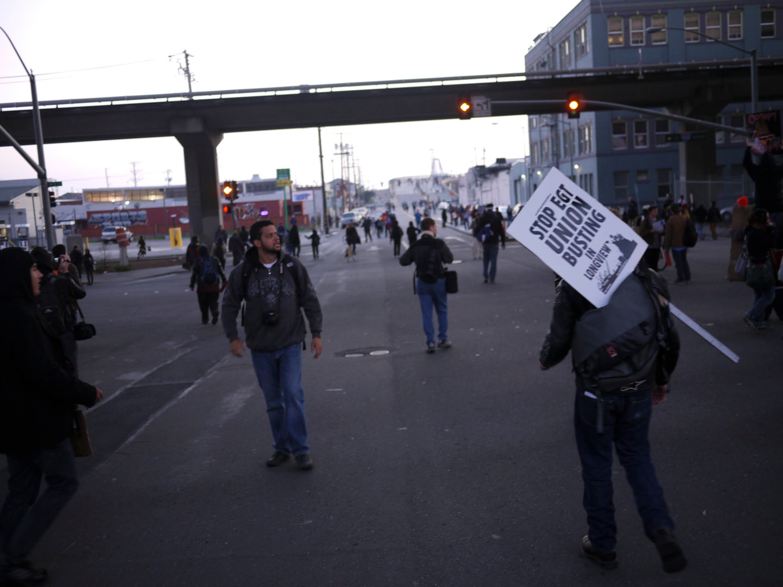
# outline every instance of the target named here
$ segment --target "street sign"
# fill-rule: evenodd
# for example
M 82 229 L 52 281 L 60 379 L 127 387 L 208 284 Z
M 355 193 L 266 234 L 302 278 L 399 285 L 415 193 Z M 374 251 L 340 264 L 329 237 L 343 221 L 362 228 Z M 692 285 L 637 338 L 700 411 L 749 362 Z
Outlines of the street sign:
M 277 169 L 277 179 L 276 183 L 277 187 L 281 187 L 293 184 L 290 179 L 290 169 L 286 168 L 281 169 Z
M 479 117 L 484 116 L 491 116 L 491 103 L 489 98 L 485 96 L 471 96 L 471 100 L 473 104 L 473 116 Z
M 667 143 L 671 143 L 682 142 L 683 138 L 681 134 L 679 133 L 667 133 L 665 136 L 665 142 Z
M 58 181 L 48 180 L 47 182 L 48 186 L 53 187 L 60 187 L 63 185 L 62 181 Z

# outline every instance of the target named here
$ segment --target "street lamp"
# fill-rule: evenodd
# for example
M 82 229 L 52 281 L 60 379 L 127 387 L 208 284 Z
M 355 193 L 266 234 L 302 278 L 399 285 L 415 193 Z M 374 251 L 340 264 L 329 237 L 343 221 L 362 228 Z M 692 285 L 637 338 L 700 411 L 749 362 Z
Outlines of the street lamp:
M 37 93 L 35 78 L 32 72 L 28 69 L 7 32 L 0 26 L 0 30 L 5 35 L 12 47 L 29 78 L 30 82 L 33 108 L 33 122 L 38 158 L 37 166 L 28 158 L 28 162 L 36 169 L 40 183 L 47 247 L 51 250 L 55 244 L 52 226 L 50 203 L 47 196 L 49 189 L 44 156 L 42 128 Z M 10 135 L 4 131 L 7 138 L 11 139 Z M 19 147 L 17 151 L 24 153 Z M 15 141 L 11 142 L 16 146 Z
M 753 113 L 758 112 L 758 77 L 757 54 L 756 49 L 747 50 L 737 45 L 720 40 L 702 33 L 700 31 L 678 27 L 670 27 L 652 27 L 645 29 L 648 34 L 670 30 L 678 30 L 687 33 L 691 33 L 707 40 L 713 42 L 732 48 L 749 56 L 750 57 L 751 77 L 751 109 Z

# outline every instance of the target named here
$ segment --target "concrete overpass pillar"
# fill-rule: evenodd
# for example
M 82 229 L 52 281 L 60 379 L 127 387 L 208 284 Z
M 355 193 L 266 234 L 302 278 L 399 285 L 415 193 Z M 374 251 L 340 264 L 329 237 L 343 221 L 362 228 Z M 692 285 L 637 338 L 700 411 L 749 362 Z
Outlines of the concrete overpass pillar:
M 184 149 L 188 211 L 192 235 L 197 235 L 202 243 L 211 243 L 216 230 L 221 224 L 220 204 L 218 186 L 218 170 L 216 149 L 223 137 L 222 133 L 209 131 L 201 118 L 188 118 L 172 121 L 172 132 Z
M 715 194 L 717 179 L 715 133 L 702 127 L 694 126 L 687 124 L 682 132 L 686 140 L 679 144 L 680 195 L 684 195 L 688 201 L 697 206 L 703 204 L 708 207 Z

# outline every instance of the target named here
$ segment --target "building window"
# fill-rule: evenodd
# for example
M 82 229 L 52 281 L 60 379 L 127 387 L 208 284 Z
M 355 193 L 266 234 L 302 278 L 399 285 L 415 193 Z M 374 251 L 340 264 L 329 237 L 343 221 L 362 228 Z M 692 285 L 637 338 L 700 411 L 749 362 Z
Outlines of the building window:
M 636 175 L 636 182 L 639 183 L 647 183 L 649 180 L 649 174 L 648 170 L 644 169 L 642 170 L 637 170 Z
M 592 131 L 590 125 L 586 125 L 578 127 L 579 141 L 579 154 L 581 155 L 590 154 L 592 150 Z
M 629 173 L 626 171 L 615 171 L 613 174 L 615 201 L 625 201 L 628 197 L 628 185 Z
M 667 119 L 655 119 L 655 146 L 660 147 L 668 145 L 666 141 L 666 136 L 670 131 L 670 121 Z
M 559 44 L 559 62 L 561 70 L 565 69 L 569 69 L 572 67 L 571 58 L 571 52 L 570 39 L 566 39 Z
M 644 16 L 632 16 L 629 20 L 630 46 L 640 46 L 645 44 L 645 20 Z
M 623 150 L 628 148 L 627 131 L 627 123 L 622 120 L 615 120 L 612 124 L 612 148 L 615 150 Z
M 666 15 L 659 15 L 661 14 L 651 16 L 651 28 L 656 29 L 662 29 L 650 34 L 650 40 L 652 45 L 662 45 L 667 43 L 667 19 Z
M 696 13 L 688 13 L 684 15 L 685 43 L 695 43 L 700 41 L 700 14 Z
M 609 47 L 617 47 L 625 45 L 624 30 L 624 21 L 623 17 L 609 17 L 607 21 L 608 27 L 608 43 Z
M 639 149 L 648 147 L 648 120 L 635 120 L 633 124 L 634 126 L 634 148 Z
M 776 36 L 775 31 L 775 9 L 765 9 L 761 11 L 761 38 L 773 38 Z
M 705 16 L 705 35 L 711 39 L 722 40 L 722 16 L 720 12 L 708 12 Z
M 742 11 L 737 10 L 728 12 L 727 17 L 727 36 L 728 40 L 739 40 L 743 39 L 743 15 Z
M 667 168 L 657 169 L 657 194 L 659 199 L 663 199 L 672 195 L 672 170 Z
M 584 23 L 575 29 L 574 34 L 575 53 L 577 60 L 587 54 L 588 50 L 587 39 L 587 27 L 586 23 Z
M 578 175 L 578 185 L 588 193 L 592 195 L 593 193 L 593 173 L 583 173 Z

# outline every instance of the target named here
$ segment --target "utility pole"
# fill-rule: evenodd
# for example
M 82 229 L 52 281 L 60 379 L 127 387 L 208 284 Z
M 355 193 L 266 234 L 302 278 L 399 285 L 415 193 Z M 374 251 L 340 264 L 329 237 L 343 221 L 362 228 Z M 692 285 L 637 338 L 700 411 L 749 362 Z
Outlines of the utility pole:
M 327 204 L 326 189 L 324 175 L 323 153 L 321 135 L 321 128 L 319 125 L 318 130 L 319 158 L 320 162 L 321 187 L 322 191 L 322 230 L 327 236 L 329 233 L 328 213 Z
M 183 50 L 182 53 L 184 57 L 184 67 L 181 61 L 178 61 L 178 71 L 182 73 L 185 77 L 187 81 L 188 85 L 188 94 L 190 99 L 192 99 L 192 82 L 196 80 L 192 73 L 190 68 L 189 59 L 194 56 L 190 54 L 186 51 L 188 50 Z M 170 60 L 178 56 L 178 54 L 173 54 L 169 56 Z
M 132 171 L 132 179 L 134 187 L 138 187 L 138 173 L 136 165 L 138 163 L 134 161 L 132 163 L 131 161 Z

